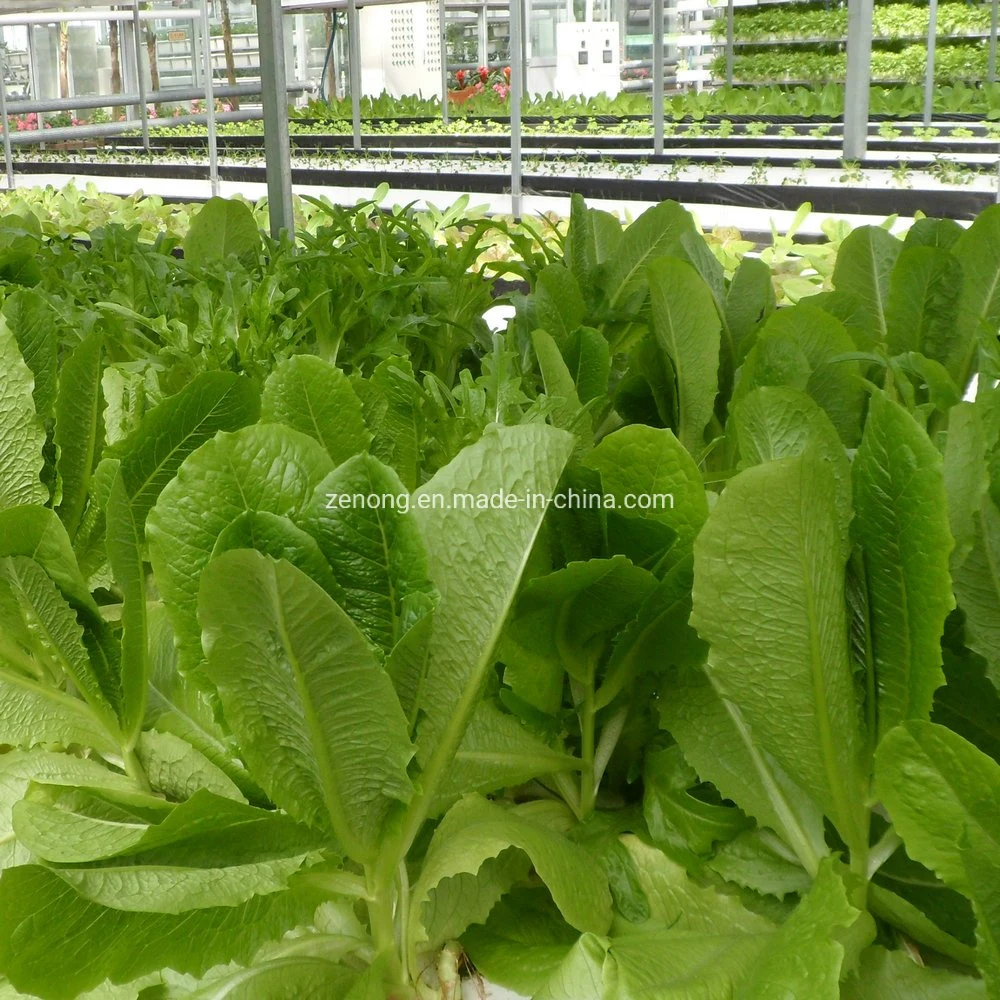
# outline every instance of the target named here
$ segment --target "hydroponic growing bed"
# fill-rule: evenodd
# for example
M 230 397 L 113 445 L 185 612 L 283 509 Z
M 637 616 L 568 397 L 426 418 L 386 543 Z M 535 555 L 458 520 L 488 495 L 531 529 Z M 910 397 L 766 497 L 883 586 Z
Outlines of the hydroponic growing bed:
M 79 242 L 80 200 L 65 196 L 72 223 L 39 220 L 57 202 L 51 194 L 4 197 L 0 257 L 0 997 L 448 1000 L 490 982 L 537 1000 L 885 1000 L 891 996 L 991 1000 L 1000 992 L 1000 733 L 1000 576 L 1000 348 L 1000 208 L 986 209 L 971 226 L 922 218 L 900 240 L 881 227 L 829 227 L 830 242 L 808 247 L 780 234 L 756 256 L 734 234 L 704 236 L 679 204 L 662 202 L 627 226 L 574 198 L 570 223 L 537 234 L 490 220 L 314 203 L 299 241 L 271 242 L 246 204 L 213 200 L 150 243 L 149 224 L 100 226 Z M 484 321 L 499 277 L 523 280 L 507 329 L 492 333 Z

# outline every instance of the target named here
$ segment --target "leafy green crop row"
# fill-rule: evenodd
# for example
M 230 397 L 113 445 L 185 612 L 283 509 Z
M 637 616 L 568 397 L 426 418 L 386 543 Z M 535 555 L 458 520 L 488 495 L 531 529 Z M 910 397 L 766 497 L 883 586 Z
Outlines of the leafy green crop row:
M 842 52 L 824 52 L 776 47 L 772 50 L 736 55 L 734 62 L 734 78 L 741 81 L 775 81 L 789 80 L 824 81 L 843 79 L 846 73 L 846 54 Z M 957 80 L 980 80 L 986 78 L 988 49 L 980 43 L 957 43 L 936 48 L 935 78 L 944 83 Z M 922 79 L 926 71 L 927 45 L 913 44 L 897 50 L 873 50 L 871 60 L 871 76 L 872 80 L 915 81 Z M 724 74 L 724 56 L 719 56 L 713 64 L 716 75 Z
M 799 40 L 824 39 L 841 40 L 846 39 L 848 18 L 846 7 L 807 7 L 801 10 L 797 4 L 780 7 L 768 7 L 736 13 L 733 21 L 736 41 Z M 872 18 L 872 33 L 879 38 L 910 38 L 927 34 L 929 23 L 928 6 L 910 3 L 891 3 L 874 6 Z M 992 15 L 988 5 L 967 3 L 961 0 L 939 4 L 937 11 L 937 35 L 989 32 Z M 713 23 L 713 34 L 718 38 L 725 38 L 727 21 L 721 17 Z
M 551 246 L 514 236 L 527 286 L 504 333 L 486 329 L 491 281 L 476 267 L 485 228 L 459 226 L 461 241 L 436 243 L 410 214 L 322 207 L 328 221 L 294 245 L 262 238 L 246 205 L 212 200 L 192 222 L 181 259 L 117 226 L 95 233 L 90 248 L 43 237 L 30 217 L 7 216 L 0 232 L 0 746 L 0 987 L 8 997 L 448 1000 L 468 968 L 539 1000 L 883 1000 L 892 996 L 992 1000 L 1000 994 L 1000 814 L 1000 645 L 1000 346 L 1000 207 L 967 228 L 924 218 L 901 240 L 869 226 L 812 253 L 829 288 L 779 307 L 792 237 L 726 268 L 679 204 L 658 204 L 628 226 L 574 198 L 568 233 Z

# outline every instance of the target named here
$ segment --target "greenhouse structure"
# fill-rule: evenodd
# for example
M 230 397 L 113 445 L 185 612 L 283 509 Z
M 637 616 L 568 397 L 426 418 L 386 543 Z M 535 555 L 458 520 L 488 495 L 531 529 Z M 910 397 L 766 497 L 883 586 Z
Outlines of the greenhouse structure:
M 1000 1000 L 1000 88 L 994 0 L 0 0 L 0 1000 Z

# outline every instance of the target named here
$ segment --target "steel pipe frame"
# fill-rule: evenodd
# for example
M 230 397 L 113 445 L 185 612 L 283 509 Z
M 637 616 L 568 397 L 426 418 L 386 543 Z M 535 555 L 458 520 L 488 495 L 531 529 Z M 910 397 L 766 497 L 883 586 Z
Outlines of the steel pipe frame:
M 139 104 L 142 127 L 144 149 L 148 152 L 150 147 L 149 138 L 149 120 L 144 73 L 141 55 L 140 22 L 139 16 L 140 12 L 139 0 L 133 0 L 133 37 L 135 53 L 136 80 L 140 98 Z
M 220 191 L 214 81 L 214 72 L 211 47 L 211 30 L 208 6 L 208 0 L 200 0 L 202 16 L 202 34 L 205 83 L 205 91 L 210 168 L 210 183 L 213 197 L 217 197 Z
M 15 14 L 0 14 L 0 26 L 37 25 L 91 21 L 134 21 L 133 11 L 117 11 L 106 9 L 85 9 L 67 12 L 61 11 Z M 168 19 L 198 21 L 202 15 L 197 8 L 181 8 L 166 10 L 139 10 L 139 21 L 151 21 Z
M 510 96 L 511 148 L 511 198 L 512 214 L 516 222 L 520 220 L 522 212 L 521 114 L 524 81 L 523 74 L 524 52 L 524 24 L 522 0 L 511 0 L 510 12 L 509 39 L 511 62 Z
M 66 110 L 89 109 L 119 106 L 137 105 L 142 99 L 139 94 L 112 94 L 78 98 L 8 101 L 8 110 L 10 114 L 34 112 L 56 112 Z M 146 93 L 146 102 L 155 104 L 199 100 L 204 97 L 204 88 L 177 88 Z M 262 93 L 262 85 L 250 84 L 240 84 L 233 86 L 218 86 L 214 88 L 215 96 L 221 98 L 236 96 L 254 96 Z M 310 87 L 304 80 L 286 84 L 288 92 L 309 91 Z
M 929 0 L 929 21 L 927 39 L 927 56 L 924 91 L 923 120 L 925 126 L 930 125 L 933 114 L 933 104 L 935 73 L 937 21 L 938 0 Z
M 6 177 L 8 190 L 13 190 L 15 185 L 13 166 L 10 126 L 7 108 L 5 70 L 6 61 L 3 47 L 0 47 L 0 119 L 2 119 L 2 131 Z
M 137 122 L 117 122 L 91 126 L 71 126 L 11 133 L 10 138 L 12 145 L 46 145 L 58 142 L 78 140 L 116 137 L 137 130 Z M 193 124 L 207 124 L 208 114 L 198 113 L 169 118 L 158 122 L 158 127 L 172 128 Z M 260 120 L 262 115 L 252 111 L 240 111 L 220 114 L 216 116 L 217 121 L 226 122 L 240 122 Z
M 991 83 L 996 81 L 997 56 L 998 14 L 1000 12 L 1000 0 L 992 0 L 991 17 L 991 25 L 989 43 L 988 68 L 987 77 Z
M 287 88 L 285 82 L 285 52 L 282 15 L 277 0 L 258 0 L 258 30 L 261 40 L 261 58 L 265 149 L 270 229 L 273 238 L 279 239 L 283 232 L 294 232 L 294 211 L 293 207 L 290 157 L 291 153 L 287 101 L 283 98 Z
M 664 0 L 652 0 L 650 11 L 652 19 L 653 105 L 654 151 L 656 155 L 662 155 L 664 145 Z
M 362 147 L 361 138 L 361 115 L 360 111 L 361 93 L 361 57 L 359 13 L 356 0 L 347 0 L 348 37 L 349 55 L 349 69 L 352 111 L 352 134 L 354 150 L 360 151 Z
M 445 0 L 438 0 L 439 32 L 440 56 L 441 84 L 442 122 L 447 125 L 449 121 L 448 96 L 448 70 L 446 24 L 446 11 Z
M 867 153 L 870 88 L 873 0 L 848 0 L 847 76 L 845 90 L 843 155 L 846 160 L 863 160 Z

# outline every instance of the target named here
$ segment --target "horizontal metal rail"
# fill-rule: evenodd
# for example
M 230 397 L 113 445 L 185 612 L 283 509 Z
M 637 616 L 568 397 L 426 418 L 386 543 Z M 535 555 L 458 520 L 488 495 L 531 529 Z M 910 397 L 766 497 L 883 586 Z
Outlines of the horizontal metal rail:
M 143 102 L 138 94 L 111 94 L 94 96 L 52 99 L 20 99 L 7 101 L 7 114 L 43 113 L 113 107 L 136 106 Z M 174 88 L 146 94 L 146 104 L 152 104 L 205 99 L 205 88 Z M 252 96 L 261 94 L 261 84 L 240 84 L 233 86 L 215 86 L 214 91 L 217 98 Z M 288 83 L 288 92 L 303 92 L 313 90 L 313 85 L 303 81 Z
M 136 121 L 50 128 L 10 132 L 10 141 L 11 145 L 50 144 L 116 136 L 131 132 L 140 132 L 140 123 Z M 172 128 L 196 124 L 206 124 L 208 120 L 206 113 L 173 117 L 156 120 L 152 127 L 157 128 Z M 242 111 L 238 112 L 218 113 L 215 117 L 217 122 L 241 122 L 261 120 L 263 114 L 253 111 Z

